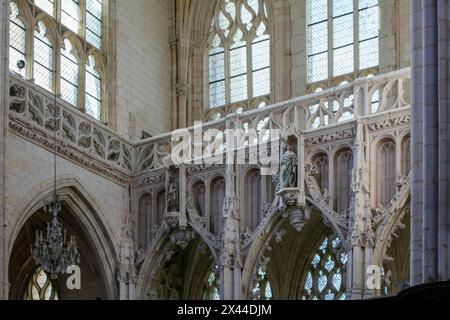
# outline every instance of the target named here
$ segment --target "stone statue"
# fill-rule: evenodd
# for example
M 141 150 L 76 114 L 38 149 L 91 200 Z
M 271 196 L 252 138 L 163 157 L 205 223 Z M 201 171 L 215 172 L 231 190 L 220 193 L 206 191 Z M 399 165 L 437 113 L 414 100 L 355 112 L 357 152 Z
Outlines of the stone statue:
M 297 187 L 297 174 L 298 160 L 297 155 L 293 151 L 291 145 L 287 145 L 286 150 L 283 155 L 281 165 L 281 188 L 293 188 Z
M 177 212 L 178 210 L 178 185 L 175 181 L 175 177 L 171 176 L 170 175 L 169 180 L 167 192 L 167 200 L 168 212 Z

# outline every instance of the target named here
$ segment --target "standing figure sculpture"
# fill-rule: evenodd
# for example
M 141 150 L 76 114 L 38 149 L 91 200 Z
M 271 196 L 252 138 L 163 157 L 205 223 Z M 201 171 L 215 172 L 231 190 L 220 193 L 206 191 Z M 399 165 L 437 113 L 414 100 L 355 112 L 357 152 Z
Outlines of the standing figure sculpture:
M 291 145 L 287 145 L 286 150 L 283 155 L 281 165 L 281 188 L 293 188 L 297 187 L 297 175 L 298 159 Z
M 167 204 L 168 212 L 177 212 L 178 210 L 178 186 L 173 176 L 170 176 L 169 179 L 167 191 Z

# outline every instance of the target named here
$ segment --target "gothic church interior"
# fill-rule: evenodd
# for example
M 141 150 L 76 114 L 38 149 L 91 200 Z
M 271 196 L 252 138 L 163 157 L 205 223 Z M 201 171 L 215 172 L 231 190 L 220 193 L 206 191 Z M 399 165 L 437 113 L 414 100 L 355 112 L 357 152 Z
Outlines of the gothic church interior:
M 0 0 L 0 111 L 0 187 L 1 217 L 0 239 L 0 300 L 354 300 L 394 296 L 409 287 L 450 279 L 449 136 L 449 86 L 448 45 L 449 1 L 361 0 Z M 199 151 L 201 157 L 179 163 L 173 161 L 180 133 L 189 136 L 188 151 Z M 267 173 L 267 159 L 277 164 L 275 172 Z M 230 131 L 243 133 L 243 140 L 225 134 Z

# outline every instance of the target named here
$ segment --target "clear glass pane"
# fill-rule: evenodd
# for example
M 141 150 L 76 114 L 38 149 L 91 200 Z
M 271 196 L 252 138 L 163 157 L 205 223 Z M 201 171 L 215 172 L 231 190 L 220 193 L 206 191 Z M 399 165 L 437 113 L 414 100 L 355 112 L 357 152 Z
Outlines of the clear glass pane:
M 247 50 L 246 46 L 239 48 L 230 50 L 230 76 L 232 77 L 246 73 L 247 73 L 247 53 L 246 55 Z
M 52 91 L 52 72 L 46 68 L 42 67 L 40 64 L 36 63 L 34 65 L 34 79 L 36 84 L 40 86 L 49 91 Z
M 95 17 L 99 20 L 102 20 L 102 0 L 86 0 L 86 10 Z
M 333 17 L 335 17 L 339 16 L 353 12 L 353 0 L 334 0 L 332 1 L 333 5 Z
M 61 79 L 61 98 L 67 102 L 74 106 L 77 106 L 77 100 L 78 88 L 71 83 L 65 80 L 66 79 Z
M 39 32 L 35 30 L 34 53 L 34 77 L 35 83 L 41 86 L 47 90 L 52 91 L 53 61 L 53 49 L 50 41 L 45 37 L 46 29 L 45 25 L 41 21 L 37 23 L 39 27 Z
M 327 12 L 328 7 L 327 0 L 308 0 L 307 5 L 307 21 L 308 25 L 322 21 L 327 20 Z
M 337 49 L 334 50 L 334 76 L 339 76 L 345 74 L 350 73 L 354 71 L 354 61 L 353 57 L 354 51 L 353 45 L 352 45 Z
M 97 99 L 100 99 L 101 93 L 101 82 L 99 78 L 93 74 L 88 71 L 86 75 L 86 92 L 91 95 Z
M 319 53 L 328 51 L 328 26 L 327 21 L 313 25 L 308 28 L 308 55 L 313 55 Z
M 36 281 L 39 287 L 39 288 L 43 288 L 47 281 L 47 276 L 43 270 L 41 269 L 36 278 Z
M 230 79 L 230 97 L 231 103 L 237 102 L 239 101 L 246 100 L 247 98 L 247 76 L 245 73 L 244 75 L 236 77 Z
M 101 118 L 101 106 L 102 102 L 101 83 L 101 78 L 99 74 L 95 68 L 95 61 L 93 57 L 89 57 L 89 63 L 86 67 L 86 113 L 90 115 L 99 121 Z
M 86 40 L 97 48 L 101 48 L 102 28 L 102 5 L 101 1 L 95 0 L 87 0 L 86 5 L 87 10 L 86 15 Z
M 86 111 L 85 109 L 86 114 L 87 114 L 98 120 L 102 119 L 101 118 L 101 102 L 98 100 L 89 95 L 86 95 Z
M 360 24 L 359 29 L 359 40 L 361 41 L 376 37 L 378 36 L 379 30 L 379 10 L 377 6 L 360 11 L 359 24 Z
M 253 70 L 256 70 L 268 67 L 270 66 L 270 40 L 266 40 L 261 42 L 253 43 L 252 48 L 252 56 Z
M 66 39 L 65 44 L 66 48 L 61 48 L 61 97 L 66 101 L 75 106 L 77 105 L 78 85 L 78 62 L 76 58 L 72 53 L 73 49 L 70 42 Z
M 354 15 L 350 14 L 344 16 L 333 19 L 333 44 L 334 48 L 337 48 L 351 44 L 354 41 L 353 16 Z
M 213 82 L 217 81 L 222 80 L 225 78 L 224 54 L 225 53 L 220 53 L 220 54 L 211 55 L 209 58 L 209 82 Z
M 323 80 L 328 78 L 328 52 L 327 52 L 320 54 L 309 57 L 308 62 L 308 80 L 311 84 L 312 83 Z
M 61 0 L 61 22 L 67 27 L 74 32 L 77 33 L 79 32 L 79 24 L 80 18 L 79 5 L 78 0 Z
M 253 72 L 253 97 L 268 95 L 270 94 L 270 68 L 266 68 L 255 72 Z
M 13 1 L 10 4 L 11 13 L 10 18 L 10 46 L 9 59 L 10 69 L 24 76 L 25 76 L 25 69 L 18 69 L 17 62 L 21 60 L 25 60 L 25 52 L 26 40 L 25 27 L 22 21 L 16 17 L 20 14 L 17 6 Z
M 379 41 L 378 37 L 373 39 L 361 42 L 359 50 L 360 50 L 360 70 L 364 70 L 364 69 L 376 66 L 379 64 Z
M 100 37 L 96 34 L 92 32 L 88 29 L 86 31 L 86 40 L 90 43 L 97 48 L 101 49 L 101 41 L 102 43 L 101 37 Z
M 210 97 L 209 102 L 210 100 L 210 107 L 216 107 L 220 106 L 225 105 L 225 81 L 221 81 L 219 82 L 211 83 L 210 86 L 209 91 Z
M 378 0 L 359 0 L 359 9 L 364 9 L 370 7 L 379 5 L 378 4 Z
M 52 16 L 53 16 L 54 12 L 54 0 L 35 0 L 35 4 L 41 9 L 45 11 L 46 13 Z

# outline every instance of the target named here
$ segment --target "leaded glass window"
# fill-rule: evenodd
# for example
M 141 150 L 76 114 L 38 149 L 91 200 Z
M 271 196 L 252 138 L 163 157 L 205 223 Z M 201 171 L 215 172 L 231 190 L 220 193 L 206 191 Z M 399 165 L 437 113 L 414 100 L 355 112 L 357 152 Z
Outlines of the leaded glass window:
M 38 268 L 35 272 L 30 279 L 28 284 L 27 289 L 24 295 L 24 300 L 60 300 L 56 289 L 50 277 L 46 274 L 42 268 Z
M 86 0 L 86 40 L 97 48 L 101 48 L 102 36 L 102 20 L 103 4 L 103 0 Z
M 352 73 L 356 71 L 365 70 L 378 66 L 379 60 L 378 40 L 379 32 L 379 13 L 378 0 L 338 0 L 334 1 L 322 0 L 307 0 L 307 39 L 308 61 L 307 65 L 308 83 L 313 83 Z
M 53 46 L 51 41 L 47 36 L 47 28 L 45 24 L 41 21 L 39 21 L 37 30 L 35 30 L 34 43 L 34 80 L 36 84 L 40 86 L 49 91 L 53 91 Z
M 78 33 L 80 28 L 80 15 L 79 0 L 61 0 L 61 20 L 62 24 L 66 26 L 68 28 L 75 33 Z
M 343 300 L 346 298 L 345 277 L 345 273 L 347 261 L 347 255 L 341 240 L 334 235 L 330 234 L 321 241 L 319 246 L 313 255 L 308 265 L 308 269 L 303 286 L 303 300 Z
M 243 101 L 247 101 L 257 97 L 270 95 L 270 34 L 267 0 L 220 0 L 211 26 L 208 67 L 209 108 L 219 107 Z
M 103 40 L 109 29 L 102 28 L 106 16 L 107 0 L 31 0 L 18 3 L 14 0 L 10 4 L 10 70 L 23 76 L 31 78 L 35 84 L 61 97 L 65 101 L 98 120 L 108 122 L 108 116 L 102 109 L 108 101 L 108 95 L 104 94 L 107 84 L 104 80 L 105 71 L 108 67 L 108 55 L 103 50 Z M 26 61 L 26 69 L 20 70 L 17 65 L 18 60 Z M 30 48 L 25 48 L 29 44 Z
M 205 284 L 205 288 L 203 294 L 203 300 L 220 300 L 219 281 L 219 279 L 214 271 L 212 271 L 208 276 Z
M 10 1 L 10 12 L 11 10 L 10 19 L 10 50 L 9 57 L 10 69 L 24 76 L 25 76 L 25 69 L 20 70 L 17 65 L 17 62 L 21 60 L 25 61 L 26 49 L 26 30 L 25 25 L 19 17 L 19 10 L 16 3 Z
M 101 77 L 96 67 L 96 62 L 94 58 L 90 55 L 89 61 L 86 67 L 86 110 L 85 108 L 86 113 L 99 120 L 101 119 L 101 108 L 102 102 L 101 91 L 102 93 L 101 84 Z
M 66 39 L 64 42 L 65 48 L 63 46 L 61 49 L 61 98 L 68 102 L 74 106 L 77 106 L 78 90 L 78 73 L 79 65 L 77 57 L 74 54 L 74 50 L 70 41 Z
M 48 14 L 52 16 L 54 16 L 55 0 L 35 0 L 35 4 L 41 9 L 43 10 Z

